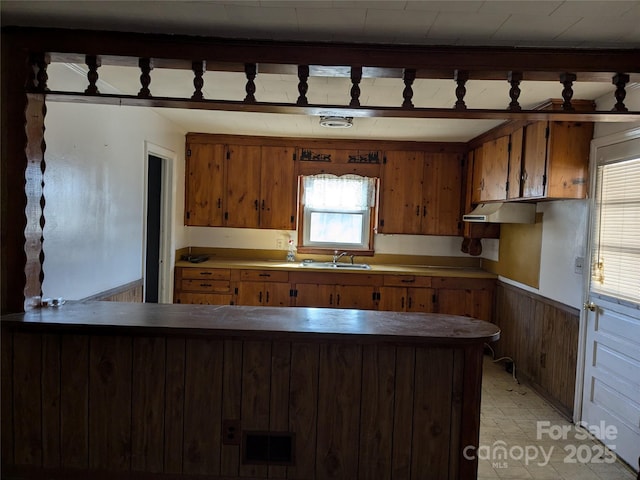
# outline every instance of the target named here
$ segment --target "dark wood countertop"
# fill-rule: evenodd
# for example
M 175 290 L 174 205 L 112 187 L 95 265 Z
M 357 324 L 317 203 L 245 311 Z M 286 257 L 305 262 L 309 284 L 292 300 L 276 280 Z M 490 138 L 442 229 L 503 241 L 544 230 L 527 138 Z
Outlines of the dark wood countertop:
M 452 346 L 496 341 L 499 337 L 500 329 L 492 323 L 461 316 L 427 313 L 406 313 L 344 309 L 259 307 L 124 303 L 99 302 L 69 302 L 60 307 L 52 307 L 32 310 L 24 313 L 2 316 L 2 328 L 36 331 L 80 332 L 146 335 L 203 335 L 225 337 L 328 341 L 353 341 L 369 343 L 403 343 L 445 345 Z

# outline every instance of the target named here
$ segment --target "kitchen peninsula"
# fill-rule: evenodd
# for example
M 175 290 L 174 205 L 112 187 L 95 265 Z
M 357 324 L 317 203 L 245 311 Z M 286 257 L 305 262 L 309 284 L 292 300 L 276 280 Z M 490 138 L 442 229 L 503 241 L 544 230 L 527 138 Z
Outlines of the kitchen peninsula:
M 110 302 L 76 302 L 2 317 L 3 473 L 15 478 L 84 478 L 233 478 L 378 478 L 383 471 L 386 478 L 476 479 L 477 463 L 463 456 L 464 445 L 478 445 L 483 344 L 497 340 L 500 330 L 491 323 L 465 317 L 432 313 L 404 313 L 342 309 L 130 304 Z

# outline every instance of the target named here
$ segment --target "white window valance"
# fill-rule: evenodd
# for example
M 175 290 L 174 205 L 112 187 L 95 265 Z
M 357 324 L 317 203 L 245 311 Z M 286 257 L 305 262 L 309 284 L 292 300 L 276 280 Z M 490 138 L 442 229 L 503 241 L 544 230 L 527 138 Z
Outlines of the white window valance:
M 307 207 L 317 209 L 333 209 L 358 211 L 375 206 L 375 193 L 376 179 L 352 174 L 339 176 L 328 174 L 304 176 L 304 191 L 303 204 Z

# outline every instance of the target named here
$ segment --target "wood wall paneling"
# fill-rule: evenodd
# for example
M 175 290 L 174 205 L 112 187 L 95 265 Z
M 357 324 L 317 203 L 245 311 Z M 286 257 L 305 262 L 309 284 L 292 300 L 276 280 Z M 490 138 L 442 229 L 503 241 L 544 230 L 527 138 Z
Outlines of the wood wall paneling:
M 222 405 L 222 416 L 223 422 L 228 421 L 236 422 L 240 426 L 242 397 L 242 378 L 237 372 L 242 371 L 243 353 L 243 342 L 232 340 L 224 340 L 224 361 L 222 390 L 223 394 Z M 238 476 L 240 465 L 240 454 L 241 432 L 234 429 L 234 439 L 222 443 L 221 450 L 221 475 Z M 223 435 L 228 434 L 223 431 Z
M 497 356 L 508 356 L 514 359 L 517 377 L 528 381 L 568 417 L 572 417 L 575 389 L 579 320 L 579 314 L 577 310 L 506 284 L 499 283 L 496 298 L 496 323 L 501 329 L 501 338 L 493 346 Z
M 60 336 L 51 334 L 42 335 L 42 425 L 43 447 L 43 468 L 56 468 L 60 466 L 61 458 L 60 429 L 60 377 L 61 373 Z
M 271 383 L 270 398 L 269 402 L 270 406 L 269 431 L 276 432 L 289 432 L 289 400 L 291 365 L 291 344 L 283 342 L 273 342 L 271 353 Z M 286 478 L 288 469 L 284 466 L 278 466 L 270 465 L 268 472 L 269 478 Z
M 165 370 L 166 346 L 164 337 L 137 337 L 133 339 L 132 394 L 131 470 L 158 473 L 164 470 Z
M 166 337 L 165 386 L 164 427 L 164 472 L 169 473 L 181 473 L 183 469 L 184 418 L 185 398 L 186 358 L 186 339 Z
M 131 441 L 132 403 L 131 386 L 132 364 L 132 337 L 92 336 L 90 340 L 89 373 L 89 467 L 96 470 L 127 471 L 131 469 Z
M 451 386 L 453 371 L 453 350 L 423 349 L 416 349 L 416 369 L 413 420 L 414 424 L 412 450 L 412 478 L 448 479 L 451 411 Z M 429 392 L 434 390 L 440 392 L 437 402 Z
M 209 339 L 186 339 L 184 422 L 183 467 L 183 473 L 216 475 L 220 474 L 221 416 L 222 399 L 219 393 L 222 387 L 222 358 L 223 351 L 221 341 Z
M 265 361 L 272 358 L 271 342 L 265 341 L 244 341 L 242 368 L 242 396 L 241 413 L 243 436 L 245 431 L 264 432 L 269 430 L 270 414 L 271 361 Z M 245 462 L 244 457 L 240 469 L 240 476 L 266 477 L 268 472 L 268 465 L 257 465 Z
M 391 479 L 392 447 L 394 419 L 394 394 L 396 369 L 395 360 L 395 348 L 389 346 L 367 345 L 362 347 L 363 365 L 368 366 L 362 377 L 362 398 L 369 400 L 362 403 L 360 414 L 359 463 L 358 473 L 359 478 L 368 478 Z
M 62 447 L 61 466 L 65 468 L 88 468 L 89 464 L 89 384 L 88 380 L 89 370 L 89 337 L 82 335 L 61 335 L 61 361 L 60 390 L 61 398 L 60 407 L 61 429 L 61 443 Z
M 8 332 L 3 332 L 0 336 L 0 376 L 1 380 L 0 397 L 1 404 L 0 407 L 0 429 L 1 433 L 0 442 L 0 448 L 2 464 L 10 464 L 14 463 L 14 453 L 13 449 L 14 445 L 13 430 L 13 334 Z
M 463 465 L 458 453 L 461 444 L 477 441 L 479 413 L 468 400 L 479 394 L 479 383 L 466 384 L 468 350 L 370 344 L 289 343 L 284 341 L 136 336 L 16 333 L 3 332 L 3 376 L 11 375 L 12 343 L 16 346 L 11 389 L 3 390 L 3 411 L 13 412 L 15 420 L 7 425 L 3 416 L 3 465 L 26 468 L 36 476 L 42 467 L 49 468 L 56 479 L 75 472 L 114 478 L 124 475 L 143 479 L 151 475 L 265 478 L 380 478 L 384 479 L 473 478 L 475 465 Z M 294 460 L 291 465 L 242 463 L 242 432 L 291 432 L 294 440 Z M 230 422 L 238 427 L 232 442 L 222 435 Z M 478 353 L 476 374 L 482 361 Z
M 358 478 L 358 444 L 362 372 L 362 347 L 358 345 L 324 344 L 320 346 L 319 377 L 319 394 L 317 420 L 317 449 L 316 478 Z
M 27 465 L 42 466 L 43 451 L 41 398 L 42 394 L 41 376 L 42 372 L 42 339 L 40 335 L 32 335 L 25 333 L 15 333 L 14 340 L 13 388 L 14 392 L 13 404 L 14 410 L 14 460 L 16 465 Z

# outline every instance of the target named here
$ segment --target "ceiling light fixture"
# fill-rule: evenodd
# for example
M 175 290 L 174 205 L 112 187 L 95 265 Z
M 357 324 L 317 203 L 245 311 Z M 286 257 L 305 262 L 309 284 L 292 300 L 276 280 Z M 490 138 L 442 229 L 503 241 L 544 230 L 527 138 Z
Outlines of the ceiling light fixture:
M 328 116 L 320 116 L 320 125 L 327 128 L 348 128 L 352 127 L 353 123 L 353 117 Z

